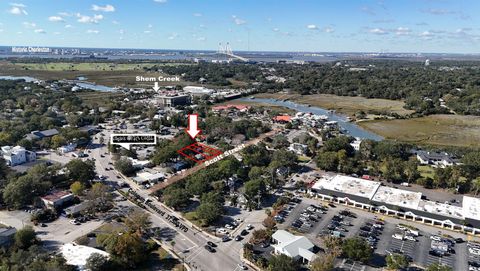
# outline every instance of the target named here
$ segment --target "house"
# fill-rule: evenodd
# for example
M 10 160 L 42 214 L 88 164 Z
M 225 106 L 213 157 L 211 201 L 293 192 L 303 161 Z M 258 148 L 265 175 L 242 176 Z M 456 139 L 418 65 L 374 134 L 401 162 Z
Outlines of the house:
M 12 227 L 7 227 L 5 228 L 0 228 L 0 247 L 6 248 L 7 247 L 11 244 L 13 243 L 13 239 L 16 232 L 16 229 Z
M 42 202 L 44 203 L 47 208 L 51 208 L 53 209 L 58 208 L 65 204 L 65 203 L 73 200 L 74 198 L 73 194 L 67 191 L 53 191 L 48 194 L 42 197 L 41 198 Z
M 353 147 L 353 148 L 355 151 L 359 151 L 360 150 L 360 146 L 362 141 L 360 138 L 356 137 L 354 141 L 349 144 Z
M 433 152 L 427 151 L 420 150 L 416 151 L 416 157 L 420 164 L 427 165 L 432 165 L 442 167 L 450 166 L 454 165 L 458 163 L 458 160 L 453 156 L 447 153 L 437 152 Z
M 28 162 L 35 161 L 36 159 L 36 153 L 31 151 L 29 151 L 24 148 L 20 146 L 10 147 L 12 146 L 2 146 L 1 149 L 2 155 L 6 162 L 8 166 L 14 166 L 22 164 Z
M 28 140 L 39 140 L 48 137 L 52 137 L 59 134 L 59 131 L 56 129 L 48 129 L 50 130 L 38 131 L 33 131 L 29 134 L 25 135 Z
M 272 236 L 272 240 L 276 243 L 272 246 L 275 254 L 282 254 L 290 257 L 296 260 L 300 260 L 304 263 L 311 262 L 317 256 L 313 252 L 314 244 L 304 236 L 297 236 L 290 233 L 284 230 L 277 230 Z
M 62 154 L 68 153 L 74 151 L 76 148 L 77 146 L 78 145 L 73 143 L 66 145 L 58 148 L 58 151 Z
M 308 150 L 308 146 L 304 144 L 297 143 L 293 143 L 289 146 L 288 150 L 289 150 L 296 153 L 298 155 L 304 155 L 306 154 Z

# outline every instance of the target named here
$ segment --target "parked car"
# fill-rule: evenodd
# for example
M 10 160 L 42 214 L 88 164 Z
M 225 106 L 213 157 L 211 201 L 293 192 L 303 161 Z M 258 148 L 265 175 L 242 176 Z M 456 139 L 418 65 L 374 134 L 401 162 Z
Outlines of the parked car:
M 249 232 L 248 231 L 244 229 L 245 230 L 242 230 L 240 234 L 243 236 L 247 235 Z
M 253 225 L 249 224 L 246 226 L 247 231 L 248 230 L 252 230 L 254 228 Z
M 210 241 L 208 241 L 207 244 L 209 246 L 214 247 L 218 246 L 216 244 Z
M 237 235 L 234 240 L 236 241 L 240 241 L 244 238 L 242 236 L 238 235 Z

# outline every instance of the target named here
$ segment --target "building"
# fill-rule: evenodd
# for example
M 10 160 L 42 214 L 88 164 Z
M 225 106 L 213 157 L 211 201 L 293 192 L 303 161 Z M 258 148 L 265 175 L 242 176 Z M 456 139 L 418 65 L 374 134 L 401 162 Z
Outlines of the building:
M 165 175 L 162 173 L 152 173 L 145 171 L 146 172 L 141 172 L 137 173 L 137 176 L 131 179 L 134 181 L 138 184 L 151 183 L 157 183 L 165 178 Z
M 362 141 L 360 138 L 356 137 L 354 141 L 349 144 L 353 147 L 353 148 L 355 151 L 359 151 L 360 150 L 360 146 Z
M 186 105 L 190 103 L 190 96 L 188 95 L 158 95 L 160 96 L 155 96 L 155 103 L 158 105 L 166 107 L 173 107 L 181 105 Z
M 434 152 L 419 150 L 416 153 L 417 160 L 421 163 L 419 164 L 427 165 L 431 165 L 438 166 L 443 168 L 447 166 L 451 166 L 457 164 L 458 160 L 454 157 L 448 153 Z
M 6 162 L 8 166 L 14 166 L 22 164 L 27 162 L 31 162 L 36 160 L 36 153 L 31 151 L 29 151 L 24 148 L 20 146 L 10 147 L 12 146 L 2 146 L 1 149 L 2 155 Z
M 296 260 L 300 260 L 304 263 L 308 263 L 312 261 L 317 256 L 313 252 L 314 244 L 304 236 L 296 236 L 284 230 L 277 230 L 272 236 L 272 240 L 276 243 L 272 245 L 275 254 L 282 254 L 290 257 Z
M 52 137 L 59 134 L 59 131 L 56 129 L 48 129 L 50 130 L 38 131 L 33 131 L 29 134 L 25 135 L 28 140 L 39 140 L 48 137 Z
M 221 105 L 212 107 L 212 111 L 215 112 L 217 112 L 229 110 L 237 110 L 241 112 L 247 112 L 250 107 L 251 106 L 242 105 L 228 104 L 226 105 Z
M 77 146 L 78 145 L 73 143 L 66 145 L 58 148 L 59 153 L 63 154 L 71 152 L 75 150 Z
M 48 194 L 42 197 L 41 198 L 42 202 L 44 203 L 47 208 L 51 208 L 54 209 L 59 208 L 64 205 L 64 204 L 73 200 L 74 198 L 73 194 L 67 191 L 53 191 Z
M 61 246 L 60 251 L 65 259 L 67 264 L 77 266 L 78 270 L 89 270 L 85 267 L 87 260 L 93 253 L 97 253 L 107 257 L 109 257 L 109 253 L 102 250 L 87 246 L 79 245 L 72 243 L 68 243 Z
M 296 153 L 298 155 L 304 155 L 306 154 L 308 150 L 308 146 L 304 144 L 297 143 L 293 143 L 288 147 L 288 151 L 289 150 Z
M 291 122 L 292 117 L 287 115 L 278 115 L 273 118 L 273 121 L 280 123 L 286 123 Z
M 188 93 L 192 96 L 196 96 L 211 95 L 214 91 L 215 90 L 204 88 L 206 87 L 190 86 L 185 86 L 183 89 L 184 92 Z
M 69 217 L 75 217 L 82 213 L 83 211 L 87 210 L 90 205 L 89 206 L 89 201 L 84 201 L 78 204 L 74 205 L 64 209 L 65 214 Z
M 13 242 L 13 239 L 16 232 L 16 229 L 12 227 L 7 227 L 3 228 L 0 228 L 0 247 L 6 248 L 10 246 Z
M 323 177 L 311 187 L 312 194 L 323 200 L 363 209 L 408 220 L 467 233 L 476 234 L 480 234 L 480 198 L 465 196 L 463 198 L 461 206 L 454 205 L 422 199 L 422 193 L 382 186 L 380 182 L 373 181 L 347 176 L 337 175 L 333 177 Z

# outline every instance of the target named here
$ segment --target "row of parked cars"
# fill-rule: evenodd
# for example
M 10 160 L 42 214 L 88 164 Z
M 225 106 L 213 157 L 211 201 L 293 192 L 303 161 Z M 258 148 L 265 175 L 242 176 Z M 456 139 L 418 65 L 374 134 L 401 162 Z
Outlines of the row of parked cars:
M 299 231 L 305 232 L 309 230 L 311 228 L 317 223 L 318 223 L 321 218 L 321 215 L 327 213 L 325 212 L 329 209 L 328 208 L 323 206 L 309 205 L 309 206 L 305 208 L 296 220 L 292 223 L 292 227 Z
M 439 257 L 447 256 L 451 254 L 454 254 L 455 252 L 454 248 L 456 241 L 440 236 L 436 235 L 432 235 L 431 237 L 430 235 L 431 243 L 429 254 L 434 256 Z
M 392 236 L 392 238 L 400 240 L 403 240 L 415 242 L 418 240 L 416 239 L 419 235 L 419 234 L 418 230 L 413 229 L 399 224 L 399 225 L 396 226 L 396 231 Z
M 480 243 L 474 242 L 468 242 L 467 245 L 468 252 L 469 254 L 469 258 L 468 262 L 469 266 L 469 271 L 480 271 Z
M 383 221 L 379 219 L 374 219 L 376 220 L 371 220 L 364 223 L 360 229 L 359 236 L 365 239 L 372 249 L 376 249 L 377 244 L 379 240 L 379 237 L 382 233 L 384 225 Z

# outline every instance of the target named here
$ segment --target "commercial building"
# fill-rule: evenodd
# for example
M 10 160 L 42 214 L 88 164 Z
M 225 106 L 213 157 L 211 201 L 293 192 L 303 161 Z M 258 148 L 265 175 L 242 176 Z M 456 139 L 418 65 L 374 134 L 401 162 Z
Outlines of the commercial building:
M 313 252 L 314 244 L 304 236 L 296 236 L 284 230 L 278 230 L 271 236 L 274 243 L 272 246 L 275 254 L 282 254 L 290 257 L 296 260 L 300 260 L 304 263 L 308 263 L 312 261 L 317 256 Z
M 168 107 L 173 107 L 181 105 L 186 105 L 190 103 L 190 96 L 188 95 L 182 95 L 179 94 L 175 95 L 161 95 L 155 96 L 155 100 L 154 103 L 161 106 Z
M 214 92 L 214 90 L 203 87 L 195 86 L 185 86 L 183 89 L 184 92 L 188 93 L 193 96 L 197 96 L 210 95 Z
M 3 158 L 9 166 L 14 166 L 22 164 L 28 162 L 35 161 L 36 159 L 36 153 L 31 151 L 29 151 L 24 148 L 20 146 L 10 147 L 12 146 L 3 146 L 2 148 L 1 146 L 1 151 Z
M 422 199 L 422 193 L 383 186 L 380 182 L 373 181 L 347 176 L 337 175 L 332 177 L 328 177 L 324 176 L 311 187 L 311 193 L 324 200 L 338 203 L 400 218 L 458 231 L 475 234 L 480 234 L 480 199 L 464 195 L 461 206 L 453 205 Z
M 58 148 L 58 150 L 61 154 L 65 154 L 71 152 L 75 150 L 77 146 L 77 144 L 72 143 L 74 144 L 69 144 Z
M 65 259 L 67 264 L 76 266 L 80 270 L 90 270 L 86 268 L 87 259 L 94 253 L 97 253 L 107 257 L 109 257 L 109 253 L 102 250 L 87 246 L 79 245 L 72 243 L 68 243 L 63 245 L 60 249 L 60 251 Z
M 59 131 L 56 129 L 48 129 L 50 130 L 38 131 L 33 131 L 29 134 L 25 135 L 28 140 L 37 140 L 42 139 L 48 137 L 52 137 L 59 134 Z
M 67 191 L 54 191 L 42 197 L 41 198 L 41 199 L 47 208 L 51 208 L 53 209 L 61 207 L 64 204 L 74 199 L 74 198 L 73 194 Z

